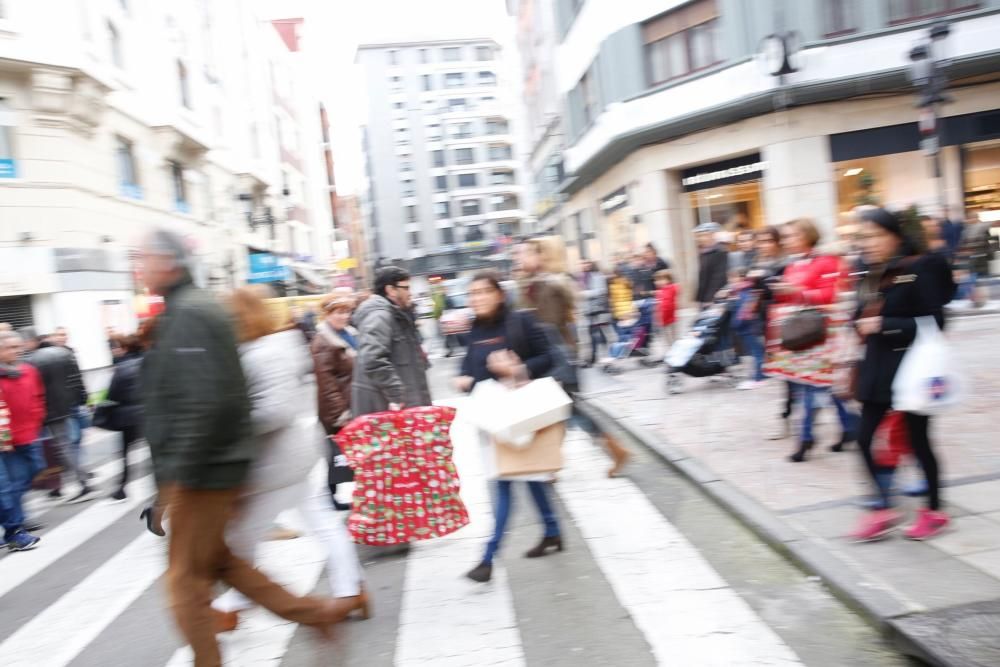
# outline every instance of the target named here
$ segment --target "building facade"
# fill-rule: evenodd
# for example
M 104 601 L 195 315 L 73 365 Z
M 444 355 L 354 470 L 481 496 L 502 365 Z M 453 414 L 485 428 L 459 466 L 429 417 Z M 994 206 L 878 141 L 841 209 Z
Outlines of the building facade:
M 498 44 L 489 38 L 429 42 L 361 45 L 356 58 L 365 70 L 369 108 L 364 142 L 369 182 L 368 228 L 371 259 L 406 263 L 413 274 L 451 277 L 500 262 L 510 238 L 520 233 L 524 216 L 517 154 L 506 86 L 500 86 L 501 54 Z
M 284 106 L 275 90 L 286 77 L 273 77 L 288 61 L 291 52 L 274 26 L 242 3 L 224 0 L 147 3 L 133 0 L 60 2 L 44 1 L 0 4 L 0 266 L 0 320 L 19 326 L 32 324 L 44 332 L 60 325 L 69 327 L 84 369 L 108 367 L 107 327 L 131 332 L 139 318 L 157 307 L 137 281 L 136 248 L 145 233 L 157 226 L 185 233 L 199 258 L 198 281 L 220 289 L 255 280 L 262 255 L 283 267 L 282 282 L 291 288 L 307 284 L 289 264 L 309 257 L 321 265 L 329 251 L 319 234 L 291 237 L 289 220 L 308 220 L 296 211 L 310 186 L 301 171 L 289 185 L 286 168 L 299 156 L 284 143 L 274 108 Z
M 831 240 L 855 205 L 868 201 L 899 208 L 915 205 L 927 213 L 977 214 L 1000 210 L 1000 84 L 994 79 L 1000 65 L 995 36 L 1000 33 L 1000 3 L 996 0 L 870 0 L 762 0 L 750 3 L 733 0 L 637 0 L 625 4 L 604 0 L 555 0 L 559 44 L 556 53 L 558 87 L 564 101 L 566 177 L 561 222 L 563 229 L 594 229 L 593 254 L 606 260 L 652 240 L 677 265 L 679 277 L 692 285 L 698 259 L 691 230 L 698 222 L 715 221 L 732 229 L 774 224 L 802 216 L 815 218 Z M 940 108 L 939 139 L 942 178 L 937 178 L 922 149 L 915 90 L 908 77 L 911 47 L 926 39 L 930 25 L 947 20 L 951 34 L 933 45 L 950 79 L 949 101 Z

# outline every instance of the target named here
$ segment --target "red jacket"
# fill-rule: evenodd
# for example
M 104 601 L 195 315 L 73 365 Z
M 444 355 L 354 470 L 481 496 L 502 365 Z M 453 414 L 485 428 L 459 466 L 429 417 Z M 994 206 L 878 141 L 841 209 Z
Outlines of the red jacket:
M 38 371 L 29 364 L 21 363 L 17 365 L 18 377 L 13 377 L 8 371 L 0 371 L 0 391 L 10 413 L 10 429 L 13 446 L 27 445 L 36 441 L 41 433 L 46 410 L 44 388 Z
M 658 289 L 656 298 L 660 324 L 666 326 L 673 324 L 676 320 L 676 306 L 678 287 L 676 283 L 670 283 Z
M 777 295 L 777 302 L 784 303 L 810 305 L 829 305 L 835 303 L 842 272 L 841 260 L 837 256 L 821 255 L 813 255 L 794 261 L 785 268 L 782 281 L 799 287 L 801 292 Z

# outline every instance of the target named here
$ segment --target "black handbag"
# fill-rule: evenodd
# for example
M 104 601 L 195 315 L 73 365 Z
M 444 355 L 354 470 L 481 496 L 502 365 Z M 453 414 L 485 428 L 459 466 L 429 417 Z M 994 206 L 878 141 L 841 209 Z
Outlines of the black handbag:
M 118 410 L 119 404 L 114 401 L 103 401 L 96 406 L 92 421 L 92 425 L 98 428 L 111 431 L 120 431 L 121 429 L 118 417 Z
M 339 446 L 336 442 L 335 436 L 326 436 L 327 446 L 328 474 L 328 484 L 333 485 L 350 482 L 354 480 L 354 471 L 350 466 L 346 457 Z
M 780 328 L 781 336 L 781 344 L 784 349 L 791 351 L 803 351 L 821 344 L 826 341 L 827 333 L 826 317 L 819 309 L 806 307 L 800 310 L 783 321 Z

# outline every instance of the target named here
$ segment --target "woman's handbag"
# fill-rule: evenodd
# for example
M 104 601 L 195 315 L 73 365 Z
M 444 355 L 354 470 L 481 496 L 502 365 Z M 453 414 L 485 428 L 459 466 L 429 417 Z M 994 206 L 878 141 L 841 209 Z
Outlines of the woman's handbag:
M 791 351 L 803 351 L 826 342 L 827 333 L 827 324 L 825 315 L 818 308 L 804 307 L 786 319 L 781 324 L 780 332 L 781 336 L 781 344 L 784 349 Z
M 96 406 L 92 421 L 92 425 L 98 428 L 111 431 L 118 431 L 122 430 L 118 422 L 117 415 L 119 404 L 114 401 L 103 401 Z
M 960 404 L 964 396 L 962 380 L 952 351 L 933 317 L 916 317 L 917 335 L 902 359 L 892 384 L 893 410 L 924 415 L 934 415 Z

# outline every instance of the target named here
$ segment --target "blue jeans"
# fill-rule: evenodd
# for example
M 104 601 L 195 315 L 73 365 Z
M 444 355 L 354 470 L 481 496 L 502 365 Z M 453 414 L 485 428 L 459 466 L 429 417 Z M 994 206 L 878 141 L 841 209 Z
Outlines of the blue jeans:
M 81 447 L 84 431 L 90 424 L 89 412 L 85 406 L 76 406 L 71 413 L 67 424 L 69 441 L 70 456 L 76 468 L 80 468 L 81 462 Z
M 2 453 L 3 468 L 7 482 L 5 486 L 0 479 L 0 487 L 6 486 L 7 491 L 4 512 L 3 526 L 5 531 L 5 539 L 9 539 L 24 523 L 24 517 L 22 501 L 24 495 L 30 488 L 32 479 L 44 469 L 44 460 L 42 456 L 40 443 L 34 443 L 15 447 L 13 451 Z
M 813 431 L 813 422 L 816 409 L 816 400 L 819 395 L 827 393 L 829 389 L 802 384 L 798 384 L 798 388 L 800 393 L 803 407 L 801 440 L 805 442 L 814 442 Z M 849 412 L 842 400 L 830 395 L 842 426 L 842 434 L 852 437 L 857 434 L 858 416 Z
M 736 330 L 743 344 L 744 352 L 748 353 L 754 360 L 754 369 L 753 380 L 758 382 L 765 380 L 765 376 L 763 372 L 763 368 L 765 357 L 765 348 L 762 336 L 757 333 L 757 321 L 743 321 L 738 323 Z
M 507 480 L 497 480 L 497 498 L 495 510 L 495 528 L 494 533 L 487 546 L 482 562 L 491 563 L 500 546 L 507 524 L 512 506 L 512 482 Z M 560 535 L 560 531 L 556 515 L 547 496 L 547 483 L 538 481 L 528 481 L 527 486 L 543 520 L 545 528 L 544 537 L 554 537 Z

